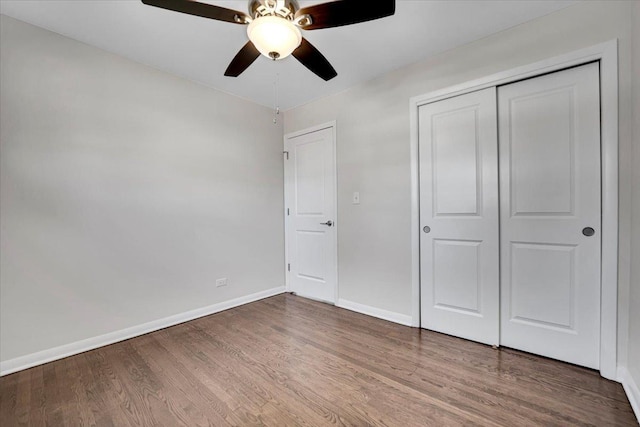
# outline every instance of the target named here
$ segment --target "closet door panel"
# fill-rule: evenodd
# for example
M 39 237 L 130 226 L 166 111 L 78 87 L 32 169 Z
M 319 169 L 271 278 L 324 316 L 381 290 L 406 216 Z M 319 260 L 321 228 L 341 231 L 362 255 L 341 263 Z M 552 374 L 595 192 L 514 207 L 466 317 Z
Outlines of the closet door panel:
M 545 356 L 593 368 L 599 368 L 600 312 L 601 215 L 599 97 L 599 65 L 594 63 L 500 87 L 498 91 L 499 124 L 501 231 L 501 344 Z
M 498 198 L 496 100 L 495 87 L 421 106 L 419 114 L 421 256 L 421 325 L 425 328 L 493 345 L 499 343 Z

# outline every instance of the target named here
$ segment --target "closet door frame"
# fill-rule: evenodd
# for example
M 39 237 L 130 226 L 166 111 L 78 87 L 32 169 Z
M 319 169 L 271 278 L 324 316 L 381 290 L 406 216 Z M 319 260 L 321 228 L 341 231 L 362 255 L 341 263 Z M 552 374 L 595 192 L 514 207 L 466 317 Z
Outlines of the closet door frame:
M 420 327 L 420 219 L 419 158 L 418 152 L 419 134 L 418 110 L 421 105 L 490 87 L 502 85 L 595 61 L 599 62 L 600 68 L 601 138 L 602 212 L 601 303 L 600 373 L 605 378 L 617 380 L 617 327 L 618 305 L 617 297 L 618 285 L 618 49 L 618 41 L 615 39 L 607 42 L 460 84 L 411 98 L 410 103 L 411 204 L 412 286 L 412 326 Z

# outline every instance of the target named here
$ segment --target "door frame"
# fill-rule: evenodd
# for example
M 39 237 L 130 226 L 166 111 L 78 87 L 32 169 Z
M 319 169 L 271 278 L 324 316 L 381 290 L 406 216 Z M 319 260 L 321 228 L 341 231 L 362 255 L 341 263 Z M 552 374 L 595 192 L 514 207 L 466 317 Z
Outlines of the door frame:
M 284 200 L 283 214 L 284 228 L 284 237 L 285 257 L 284 261 L 285 283 L 285 292 L 291 292 L 290 273 L 288 270 L 289 254 L 289 234 L 290 236 L 287 208 L 291 206 L 290 199 L 292 195 L 288 189 L 292 177 L 286 162 L 288 158 L 287 141 L 293 138 L 325 129 L 332 129 L 333 157 L 334 197 L 334 208 L 332 213 L 334 225 L 333 226 L 335 235 L 334 248 L 335 257 L 334 262 L 335 268 L 334 275 L 335 279 L 334 290 L 334 299 L 333 304 L 336 304 L 338 300 L 338 231 L 339 223 L 337 213 L 337 195 L 338 183 L 337 179 L 336 124 L 336 120 L 328 122 L 297 131 L 291 132 L 284 135 L 283 142 Z
M 618 39 L 610 41 L 495 74 L 414 97 L 410 99 L 411 214 L 411 238 L 412 326 L 420 328 L 420 255 L 419 250 L 420 234 L 419 199 L 420 191 L 419 186 L 418 125 L 418 110 L 421 105 L 494 86 L 498 86 L 583 64 L 598 61 L 600 65 L 601 146 L 602 206 L 601 312 L 600 337 L 600 372 L 603 377 L 613 380 L 617 380 L 617 327 L 618 305 L 617 297 L 618 285 L 618 95 Z

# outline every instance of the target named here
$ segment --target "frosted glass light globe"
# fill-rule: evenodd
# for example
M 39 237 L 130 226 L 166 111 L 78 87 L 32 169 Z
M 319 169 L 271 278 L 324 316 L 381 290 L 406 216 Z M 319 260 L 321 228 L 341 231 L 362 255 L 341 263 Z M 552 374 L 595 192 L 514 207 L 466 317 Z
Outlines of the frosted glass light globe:
M 302 38 L 300 30 L 290 21 L 284 18 L 273 16 L 263 16 L 255 19 L 250 23 L 247 29 L 248 36 L 260 53 L 272 59 L 282 59 L 288 56 L 300 45 Z

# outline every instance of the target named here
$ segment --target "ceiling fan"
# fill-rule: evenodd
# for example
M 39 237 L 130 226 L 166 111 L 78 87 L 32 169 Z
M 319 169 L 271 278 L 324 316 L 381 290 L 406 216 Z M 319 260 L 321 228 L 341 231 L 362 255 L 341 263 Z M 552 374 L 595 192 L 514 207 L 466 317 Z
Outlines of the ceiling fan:
M 237 77 L 251 65 L 261 54 L 273 60 L 279 60 L 292 55 L 311 71 L 327 82 L 338 74 L 325 57 L 310 43 L 302 35 L 300 30 L 312 30 L 349 25 L 390 16 L 395 13 L 395 0 L 379 0 L 366 2 L 355 0 L 341 0 L 300 8 L 296 0 L 249 0 L 249 14 L 218 6 L 193 0 L 141 0 L 144 4 L 206 18 L 247 26 L 248 41 L 232 60 L 225 72 L 225 76 Z

